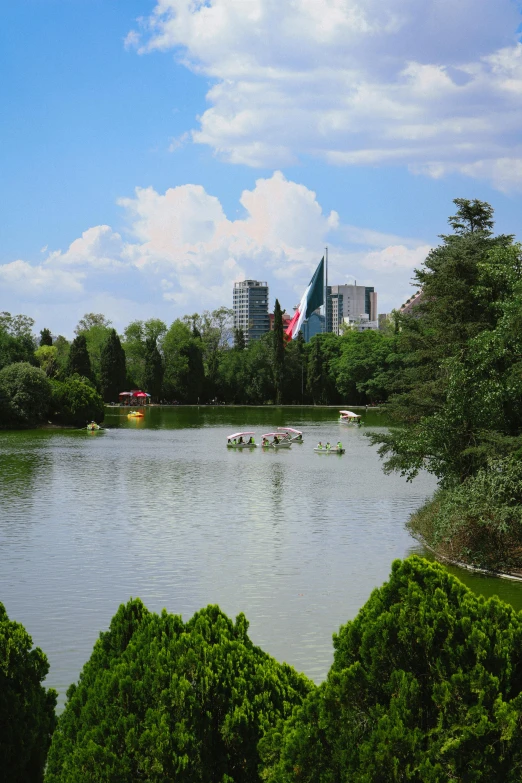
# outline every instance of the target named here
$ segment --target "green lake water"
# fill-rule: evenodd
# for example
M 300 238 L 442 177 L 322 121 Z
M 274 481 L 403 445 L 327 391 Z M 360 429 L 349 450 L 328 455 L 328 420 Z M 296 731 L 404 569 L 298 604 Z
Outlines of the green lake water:
M 332 660 L 332 633 L 354 616 L 373 590 L 387 579 L 392 560 L 424 549 L 406 532 L 405 521 L 436 488 L 433 478 L 424 474 L 411 484 L 397 476 L 384 476 L 377 453 L 363 433 L 384 424 L 377 411 L 363 412 L 364 427 L 358 428 L 339 424 L 336 409 L 179 407 L 147 409 L 144 420 L 129 420 L 122 408 L 108 409 L 104 432 L 49 430 L 0 433 L 0 599 L 11 618 L 24 624 L 36 644 L 45 651 L 51 664 L 47 684 L 58 688 L 62 705 L 66 687 L 76 679 L 101 629 L 106 629 L 119 604 L 139 595 L 150 610 L 167 609 L 188 619 L 197 609 L 214 602 L 233 618 L 241 611 L 247 615 L 252 640 L 281 661 L 285 660 L 318 682 L 324 678 Z M 304 443 L 278 452 L 262 450 L 226 450 L 226 435 L 239 430 L 255 430 L 258 437 L 278 426 L 294 426 L 304 431 Z M 495 594 L 522 609 L 522 585 L 453 570 L 471 588 L 486 595 Z M 340 437 L 347 451 L 343 456 L 317 454 L 312 451 L 319 440 L 335 443 Z

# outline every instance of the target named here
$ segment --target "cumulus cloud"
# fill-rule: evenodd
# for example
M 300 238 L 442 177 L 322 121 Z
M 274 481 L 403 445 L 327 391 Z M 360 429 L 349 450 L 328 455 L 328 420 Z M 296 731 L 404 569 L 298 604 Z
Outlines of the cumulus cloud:
M 383 295 L 382 303 L 390 309 L 406 298 L 411 270 L 420 263 L 429 249 L 425 242 L 342 224 L 336 211 L 325 213 L 312 190 L 275 172 L 272 177 L 258 179 L 253 188 L 242 192 L 239 202 L 243 215 L 232 220 L 227 217 L 220 201 L 199 185 L 187 184 L 159 193 L 152 188 L 137 188 L 133 196 L 119 199 L 127 224 L 126 238 L 105 224 L 89 228 L 65 250 L 50 251 L 41 263 L 32 265 L 23 260 L 0 265 L 1 291 L 18 298 L 21 308 L 33 312 L 34 302 L 53 301 L 55 310 L 70 315 L 72 303 L 77 302 L 74 324 L 85 311 L 104 312 L 120 328 L 143 312 L 170 320 L 183 314 L 231 304 L 233 282 L 247 278 L 265 280 L 269 283 L 271 305 L 277 296 L 288 311 L 299 300 L 327 244 L 330 248 L 330 282 L 345 282 L 346 276 L 356 277 L 361 284 L 374 285 Z M 100 308 L 103 301 L 109 309 Z
M 291 3 L 257 0 L 158 0 L 151 16 L 140 21 L 140 32 L 132 31 L 126 42 L 141 53 L 172 49 L 186 66 L 214 80 L 207 96 L 209 104 L 193 134 L 193 141 L 210 145 L 224 160 L 256 166 L 277 166 L 295 163 L 301 154 L 314 155 L 337 165 L 380 165 L 391 162 L 406 165 L 416 172 L 438 177 L 452 171 L 492 181 L 497 188 L 521 188 L 522 145 L 519 130 L 522 120 L 522 47 L 516 36 L 521 14 L 518 0 L 388 0 L 297 0 Z M 503 164 L 508 158 L 515 165 Z

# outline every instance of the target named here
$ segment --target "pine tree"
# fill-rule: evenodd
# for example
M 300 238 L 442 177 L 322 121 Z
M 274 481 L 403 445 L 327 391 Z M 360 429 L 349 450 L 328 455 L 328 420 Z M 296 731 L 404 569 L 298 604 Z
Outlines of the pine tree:
M 307 372 L 307 390 L 313 401 L 314 405 L 323 403 L 324 394 L 326 371 L 325 373 L 324 357 L 320 339 L 316 337 L 311 340 L 311 350 L 309 356 Z
M 238 328 L 234 330 L 234 348 L 239 351 L 245 350 L 245 338 L 243 329 Z
M 77 374 L 92 381 L 93 377 L 90 360 L 88 352 L 86 339 L 83 334 L 79 334 L 72 342 L 70 347 L 66 371 L 66 376 Z
M 40 331 L 40 339 L 39 343 L 40 347 L 43 346 L 53 346 L 53 341 L 51 331 L 47 328 L 45 328 Z
M 111 329 L 107 339 L 101 350 L 100 363 L 100 377 L 101 393 L 105 402 L 116 401 L 120 392 L 124 388 L 126 381 L 126 364 L 125 353 L 115 329 Z
M 273 345 L 273 353 L 274 383 L 276 395 L 275 403 L 280 405 L 283 401 L 284 375 L 285 361 L 285 351 L 282 312 L 278 299 L 275 300 L 274 314 Z
M 162 358 L 158 350 L 155 338 L 147 338 L 145 342 L 145 359 L 144 382 L 144 388 L 151 396 L 153 401 L 157 401 L 161 397 L 164 369 Z

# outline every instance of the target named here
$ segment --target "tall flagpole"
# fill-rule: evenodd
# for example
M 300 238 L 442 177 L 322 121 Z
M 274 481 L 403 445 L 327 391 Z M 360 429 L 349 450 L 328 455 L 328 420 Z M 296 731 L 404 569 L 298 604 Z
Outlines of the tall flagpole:
M 324 328 L 325 334 L 328 330 L 328 295 L 327 291 L 328 287 L 328 248 L 326 245 L 325 252 L 325 289 L 324 293 L 325 307 L 325 330 Z

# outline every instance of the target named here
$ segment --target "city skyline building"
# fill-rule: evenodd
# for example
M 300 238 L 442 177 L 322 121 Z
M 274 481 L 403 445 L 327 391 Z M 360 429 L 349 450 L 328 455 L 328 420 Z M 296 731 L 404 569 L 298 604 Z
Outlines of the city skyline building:
M 250 341 L 258 339 L 270 330 L 269 307 L 269 288 L 267 283 L 249 279 L 234 283 L 233 294 L 234 329 L 242 329 L 246 346 Z
M 377 293 L 373 286 L 358 286 L 354 284 L 346 284 L 342 285 L 331 285 L 327 286 L 326 307 L 326 331 L 340 334 L 341 325 L 348 319 L 353 321 L 367 315 L 369 322 L 377 322 Z

